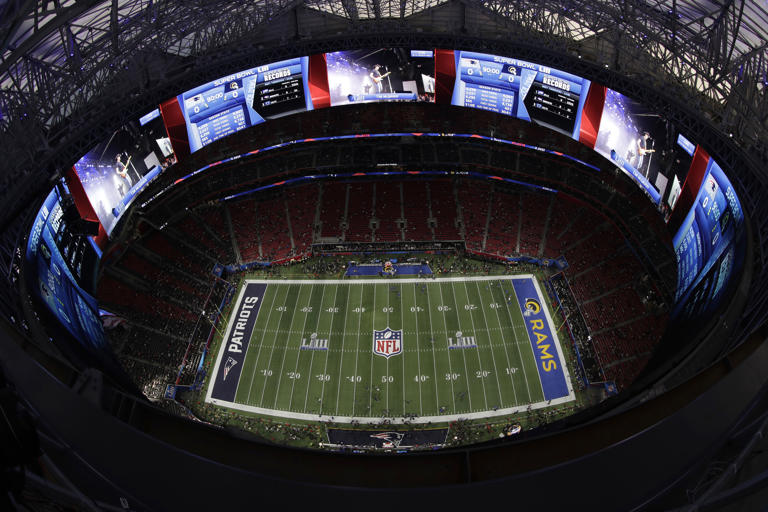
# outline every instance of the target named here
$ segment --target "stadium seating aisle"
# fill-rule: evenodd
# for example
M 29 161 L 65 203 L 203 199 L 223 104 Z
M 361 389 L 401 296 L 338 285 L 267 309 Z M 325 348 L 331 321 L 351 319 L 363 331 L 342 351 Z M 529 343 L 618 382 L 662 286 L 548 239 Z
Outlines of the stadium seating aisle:
M 397 224 L 397 220 L 402 218 L 401 182 L 376 182 L 376 202 L 374 215 L 380 222 L 375 234 L 375 241 L 379 242 L 394 241 L 400 241 L 402 238 L 401 230 Z
M 581 206 L 574 200 L 562 193 L 558 193 L 553 200 L 553 205 L 550 217 L 550 221 L 546 235 L 546 244 L 544 250 L 544 256 L 548 258 L 556 258 L 562 256 L 566 245 L 567 239 L 563 237 L 564 233 L 571 222 L 579 217 L 581 210 Z
M 353 183 L 349 185 L 349 205 L 348 226 L 345 236 L 345 241 L 362 242 L 371 242 L 373 234 L 370 225 L 373 212 L 373 183 L 367 182 L 365 183 Z
M 182 247 L 168 238 L 163 232 L 157 231 L 152 231 L 147 237 L 143 245 L 148 249 L 165 260 L 172 263 L 179 268 L 194 275 L 202 273 L 209 263 L 198 255 L 190 254 L 188 248 Z
M 521 208 L 520 253 L 522 254 L 537 257 L 541 256 L 540 249 L 544 235 L 545 223 L 550 202 L 552 198 L 551 194 L 522 192 L 520 202 Z
M 189 243 L 200 248 L 205 251 L 208 255 L 221 262 L 229 262 L 234 260 L 230 250 L 226 251 L 224 242 L 214 239 L 192 215 L 188 214 L 170 227 L 175 230 Z
M 314 236 L 314 225 L 319 191 L 318 185 L 313 184 L 307 186 L 288 189 L 286 192 L 286 203 L 289 208 L 289 213 L 291 228 L 295 245 L 295 250 L 293 255 L 302 255 L 310 252 Z
M 458 190 L 458 197 L 461 208 L 462 216 L 464 227 L 464 238 L 468 249 L 479 251 L 484 251 L 483 243 L 485 239 L 486 228 L 492 188 L 490 184 L 473 180 L 464 180 Z
M 144 257 L 135 249 L 128 249 L 119 262 L 121 268 L 139 280 L 156 296 L 175 299 L 181 302 L 195 305 L 201 302 L 205 297 L 205 290 L 199 290 L 193 286 L 194 281 L 190 279 L 185 279 L 165 266 L 165 261 L 158 266 Z
M 345 221 L 345 206 L 347 198 L 347 190 L 348 186 L 346 183 L 332 182 L 325 182 L 323 186 L 322 202 L 320 214 L 321 231 L 319 236 L 340 239 L 343 237 L 342 225 Z
M 285 201 L 282 196 L 259 202 L 259 214 L 256 219 L 255 230 L 260 240 L 262 251 L 262 258 L 268 261 L 273 261 L 288 258 L 292 255 L 291 239 L 288 224 L 288 215 Z
M 518 244 L 519 194 L 496 187 L 491 205 L 491 221 L 488 226 L 485 252 L 505 256 L 512 256 L 516 251 Z
M 205 241 L 213 240 L 218 241 L 220 258 L 224 262 L 235 262 L 233 246 L 225 220 L 223 208 L 222 204 L 215 204 L 213 205 L 207 205 L 194 212 L 195 217 L 198 223 L 198 228 L 202 230 L 202 236 Z
M 261 258 L 259 244 L 258 233 L 255 228 L 260 212 L 256 209 L 264 209 L 263 204 L 259 204 L 251 198 L 243 201 L 225 204 L 224 207 L 228 209 L 232 223 L 236 243 L 243 262 L 248 262 L 257 260 Z
M 435 180 L 430 182 L 429 186 L 431 199 L 430 201 L 432 214 L 435 220 L 435 240 L 462 240 L 457 225 L 457 213 L 456 200 L 454 194 L 454 184 L 448 180 Z
M 420 181 L 407 181 L 402 183 L 402 187 L 404 200 L 404 209 L 406 221 L 405 235 L 405 239 L 410 241 L 423 240 L 432 240 L 434 236 L 431 229 L 428 224 L 428 220 L 430 216 L 427 183 Z

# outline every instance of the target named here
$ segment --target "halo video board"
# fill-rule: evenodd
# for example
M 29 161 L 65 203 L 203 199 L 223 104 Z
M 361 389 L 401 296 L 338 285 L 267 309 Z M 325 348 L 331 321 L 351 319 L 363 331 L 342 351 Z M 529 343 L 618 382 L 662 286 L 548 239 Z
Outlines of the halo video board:
M 434 60 L 432 51 L 421 50 L 409 51 L 403 48 L 381 48 L 326 53 L 328 83 L 332 106 L 359 103 L 386 101 L 420 101 L 433 102 L 435 86 L 434 79 Z
M 516 117 L 523 120 L 532 121 L 578 139 L 581 115 L 590 85 L 589 80 L 549 67 L 513 58 L 466 51 L 455 51 L 456 80 L 451 101 L 453 105 L 482 109 Z
M 94 250 L 85 237 L 75 237 L 67 219 L 58 188 L 54 188 L 44 201 L 35 219 L 28 240 L 26 251 L 26 271 L 32 292 L 58 320 L 61 325 L 78 340 L 86 341 L 95 347 L 105 347 L 104 339 L 95 299 L 81 288 L 79 283 L 87 278 L 86 274 L 95 270 L 95 257 Z M 64 183 L 58 185 L 66 192 Z
M 740 246 L 744 218 L 741 205 L 730 182 L 718 164 L 710 158 L 705 177 L 699 189 L 694 205 L 689 211 L 673 240 L 673 244 L 678 262 L 678 281 L 676 298 L 679 305 L 677 314 L 684 310 L 687 317 L 698 313 L 701 309 L 712 310 L 718 305 L 722 290 L 734 268 L 734 263 L 740 261 L 743 256 Z
M 204 146 L 246 128 L 262 123 L 268 119 L 314 109 L 306 80 L 309 63 L 308 57 L 297 57 L 252 68 L 228 75 L 185 92 L 177 97 L 186 123 L 191 153 Z
M 140 119 L 138 123 L 129 123 L 115 130 L 109 138 L 101 142 L 85 155 L 75 164 L 74 169 L 93 208 L 104 230 L 109 234 L 131 201 L 164 169 L 177 161 L 159 111 L 153 111 Z

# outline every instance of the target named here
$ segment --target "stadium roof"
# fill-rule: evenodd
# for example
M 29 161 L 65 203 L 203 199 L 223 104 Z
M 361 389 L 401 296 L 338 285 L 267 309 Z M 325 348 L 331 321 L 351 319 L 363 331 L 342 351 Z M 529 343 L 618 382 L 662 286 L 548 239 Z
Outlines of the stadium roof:
M 700 123 L 691 134 L 709 148 L 724 138 L 719 152 L 724 164 L 744 176 L 738 193 L 748 205 L 767 208 L 759 197 L 768 187 L 768 174 L 760 162 L 768 159 L 768 4 L 763 0 L 261 0 L 245 2 L 209 0 L 0 0 L 0 154 L 0 224 L 5 225 L 51 186 L 49 180 L 88 151 L 105 132 L 139 116 L 186 85 L 193 86 L 218 72 L 226 73 L 266 55 L 273 57 L 299 51 L 320 51 L 378 37 L 379 44 L 409 44 L 417 33 L 436 44 L 457 45 L 474 42 L 474 48 L 493 48 L 510 52 L 527 47 L 527 58 L 557 56 L 573 70 L 581 69 L 606 85 L 632 84 L 626 94 L 661 91 Z M 726 152 L 739 157 L 724 158 Z
M 308 0 L 301 2 L 286 0 L 243 2 L 208 0 L 186 1 L 120 0 L 105 1 L 81 0 L 39 1 L 8 0 L 0 3 L 0 71 L 2 126 L 7 126 L 15 115 L 25 115 L 16 108 L 21 104 L 35 105 L 32 96 L 43 95 L 51 106 L 42 122 L 46 125 L 57 122 L 68 113 L 63 96 L 81 84 L 98 83 L 137 52 L 154 52 L 177 56 L 198 55 L 233 42 L 290 9 L 301 6 L 356 22 L 404 19 L 447 2 L 443 0 Z M 534 32 L 578 42 L 602 40 L 626 47 L 627 43 L 652 55 L 670 76 L 674 76 L 724 105 L 743 82 L 761 92 L 768 81 L 768 10 L 764 2 L 728 0 L 601 0 L 539 0 L 505 1 L 460 0 L 464 5 L 476 7 Z M 435 19 L 435 30 L 441 31 L 440 20 Z M 50 103 L 52 97 L 60 100 Z

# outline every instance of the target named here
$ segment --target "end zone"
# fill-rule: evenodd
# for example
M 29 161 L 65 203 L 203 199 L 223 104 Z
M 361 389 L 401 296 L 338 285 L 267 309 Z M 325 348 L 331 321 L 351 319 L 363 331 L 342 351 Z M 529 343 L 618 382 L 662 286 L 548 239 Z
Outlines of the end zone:
M 549 401 L 561 398 L 574 396 L 561 346 L 550 315 L 537 281 L 533 278 L 527 279 L 517 279 L 512 282 L 518 304 L 522 313 L 528 336 L 533 352 L 545 399 Z
M 235 306 L 214 367 L 212 381 L 208 389 L 206 401 L 210 401 L 213 398 L 229 402 L 234 402 L 241 372 L 257 316 L 267 287 L 267 283 L 252 283 L 248 282 L 242 289 Z

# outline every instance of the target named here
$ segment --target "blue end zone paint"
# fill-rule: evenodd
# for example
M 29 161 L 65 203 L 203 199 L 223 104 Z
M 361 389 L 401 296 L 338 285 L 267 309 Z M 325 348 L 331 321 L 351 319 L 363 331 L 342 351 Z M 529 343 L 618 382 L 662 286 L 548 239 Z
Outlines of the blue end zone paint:
M 544 310 L 545 306 L 537 291 L 533 279 L 516 279 L 512 282 L 520 309 L 523 315 L 529 339 L 532 346 L 546 401 L 570 395 L 562 366 L 563 359 L 560 355 Z
M 211 395 L 214 398 L 230 402 L 234 402 L 236 391 L 248 346 L 264 294 L 267 287 L 267 283 L 248 283 L 233 313 L 231 322 L 221 348 L 221 355 L 218 362 Z
M 432 272 L 429 266 L 425 264 L 394 264 L 395 275 L 431 275 Z M 379 264 L 374 265 L 357 265 L 348 267 L 345 276 L 376 276 L 383 271 L 383 266 Z

